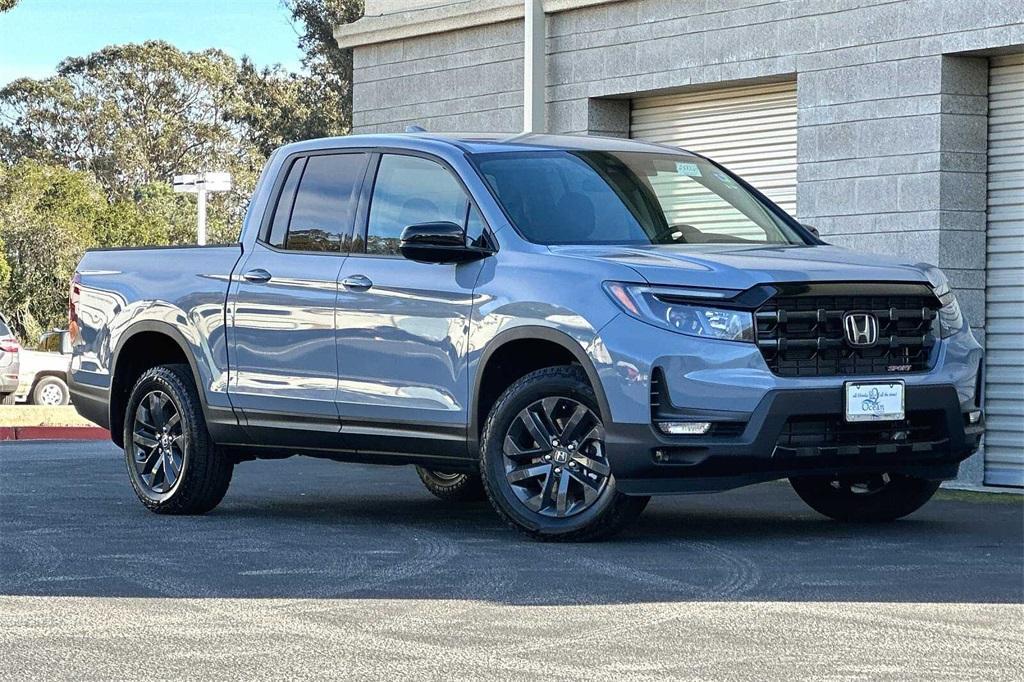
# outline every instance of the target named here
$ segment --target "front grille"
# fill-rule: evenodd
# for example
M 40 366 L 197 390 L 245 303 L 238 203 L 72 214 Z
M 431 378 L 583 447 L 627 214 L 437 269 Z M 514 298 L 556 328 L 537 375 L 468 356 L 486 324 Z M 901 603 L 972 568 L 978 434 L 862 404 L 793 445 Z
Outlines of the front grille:
M 779 284 L 777 293 L 756 311 L 756 335 L 758 347 L 771 371 L 777 375 L 794 377 L 880 374 L 921 372 L 929 369 L 931 352 L 936 340 L 933 329 L 940 304 L 930 289 L 924 285 L 870 283 L 866 284 L 822 284 Z M 843 328 L 843 316 L 851 311 L 872 313 L 878 319 L 878 341 L 871 348 L 852 347 L 846 340 Z
M 934 451 L 946 444 L 948 440 L 943 411 L 925 411 L 909 413 L 904 420 L 888 422 L 866 422 L 848 423 L 839 415 L 806 415 L 791 417 L 786 423 L 777 441 L 776 456 L 840 456 L 884 454 L 922 454 Z

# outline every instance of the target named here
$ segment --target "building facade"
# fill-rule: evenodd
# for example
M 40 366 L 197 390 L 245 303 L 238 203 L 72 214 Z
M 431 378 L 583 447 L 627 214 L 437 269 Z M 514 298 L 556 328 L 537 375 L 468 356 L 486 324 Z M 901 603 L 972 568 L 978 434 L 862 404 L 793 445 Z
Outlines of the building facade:
M 735 170 L 832 243 L 856 249 L 911 257 L 943 267 L 988 355 L 985 399 L 989 426 L 984 452 L 962 465 L 962 484 L 1024 487 L 1024 4 L 1015 0 L 546 0 L 544 108 L 547 132 L 638 137 L 704 152 Z M 368 0 L 364 19 L 336 30 L 340 45 L 354 47 L 354 132 L 395 132 L 415 123 L 433 131 L 521 131 L 523 126 L 524 8 L 522 0 Z

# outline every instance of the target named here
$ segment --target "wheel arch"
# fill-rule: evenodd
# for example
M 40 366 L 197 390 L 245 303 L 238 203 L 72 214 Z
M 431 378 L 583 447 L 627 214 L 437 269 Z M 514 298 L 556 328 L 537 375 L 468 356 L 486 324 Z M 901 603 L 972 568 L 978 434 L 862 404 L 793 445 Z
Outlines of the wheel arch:
M 48 377 L 54 377 L 64 381 L 66 385 L 68 381 L 68 375 L 66 371 L 49 369 L 41 370 L 35 373 L 32 380 L 32 386 L 30 390 L 34 390 L 41 379 Z
M 549 327 L 528 325 L 506 330 L 496 335 L 482 351 L 472 378 L 472 392 L 468 438 L 471 453 L 475 453 L 479 446 L 480 431 L 487 414 L 481 414 L 499 395 L 488 395 L 483 391 L 489 368 L 493 369 L 493 361 L 503 353 L 513 352 L 516 347 L 526 348 L 528 344 L 546 344 L 560 349 L 561 353 L 555 357 L 559 360 L 570 359 L 584 370 L 597 398 L 602 420 L 607 424 L 611 418 L 610 408 L 596 369 L 582 345 L 569 334 Z M 566 364 L 566 362 L 530 363 L 531 371 L 545 367 Z
M 122 335 L 115 348 L 113 356 L 109 401 L 109 419 L 111 438 L 118 446 L 123 446 L 123 424 L 124 410 L 130 391 L 141 374 L 152 367 L 165 364 L 178 364 L 183 360 L 189 367 L 204 413 L 208 410 L 200 373 L 189 343 L 183 334 L 171 325 L 164 322 L 149 320 L 138 322 Z M 132 353 L 144 345 L 147 350 L 144 360 L 138 353 Z

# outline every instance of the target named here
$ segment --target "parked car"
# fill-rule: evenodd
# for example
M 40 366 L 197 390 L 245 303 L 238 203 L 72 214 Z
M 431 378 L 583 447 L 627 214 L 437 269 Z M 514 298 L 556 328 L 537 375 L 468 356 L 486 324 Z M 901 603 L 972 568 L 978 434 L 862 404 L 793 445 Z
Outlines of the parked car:
M 22 349 L 9 324 L 4 316 L 0 314 L 0 404 L 14 404 L 14 394 L 19 384 L 20 356 Z
M 22 349 L 19 376 L 19 385 L 14 394 L 15 402 L 26 402 L 30 404 L 56 406 L 67 405 L 70 400 L 70 392 L 67 383 L 67 377 L 71 356 L 70 338 L 65 330 L 54 330 L 42 336 L 37 350 Z
M 729 170 L 697 154 L 631 140 L 545 136 L 445 136 L 423 134 L 345 137 L 304 142 L 280 148 L 269 161 L 251 203 L 239 245 L 90 251 L 77 268 L 71 290 L 72 394 L 79 413 L 108 428 L 124 451 L 133 488 L 143 504 L 159 514 L 205 513 L 221 502 L 238 462 L 298 454 L 379 464 L 414 464 L 429 491 L 451 501 L 486 494 L 499 515 L 516 528 L 541 539 L 582 540 L 607 536 L 641 513 L 651 495 L 715 491 L 786 477 L 809 506 L 836 520 L 892 520 L 917 510 L 978 446 L 984 420 L 980 406 L 983 355 L 943 274 L 932 265 L 829 246 Z

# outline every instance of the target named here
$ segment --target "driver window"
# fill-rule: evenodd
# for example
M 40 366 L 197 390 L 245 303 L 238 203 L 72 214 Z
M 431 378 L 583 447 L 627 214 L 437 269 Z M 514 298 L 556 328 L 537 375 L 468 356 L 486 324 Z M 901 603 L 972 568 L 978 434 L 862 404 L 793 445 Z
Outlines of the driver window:
M 367 254 L 394 255 L 399 253 L 400 236 L 405 227 L 421 223 L 446 221 L 466 227 L 469 199 L 461 185 L 447 169 L 434 161 L 420 157 L 386 154 L 381 157 L 371 201 L 367 233 L 366 250 Z

